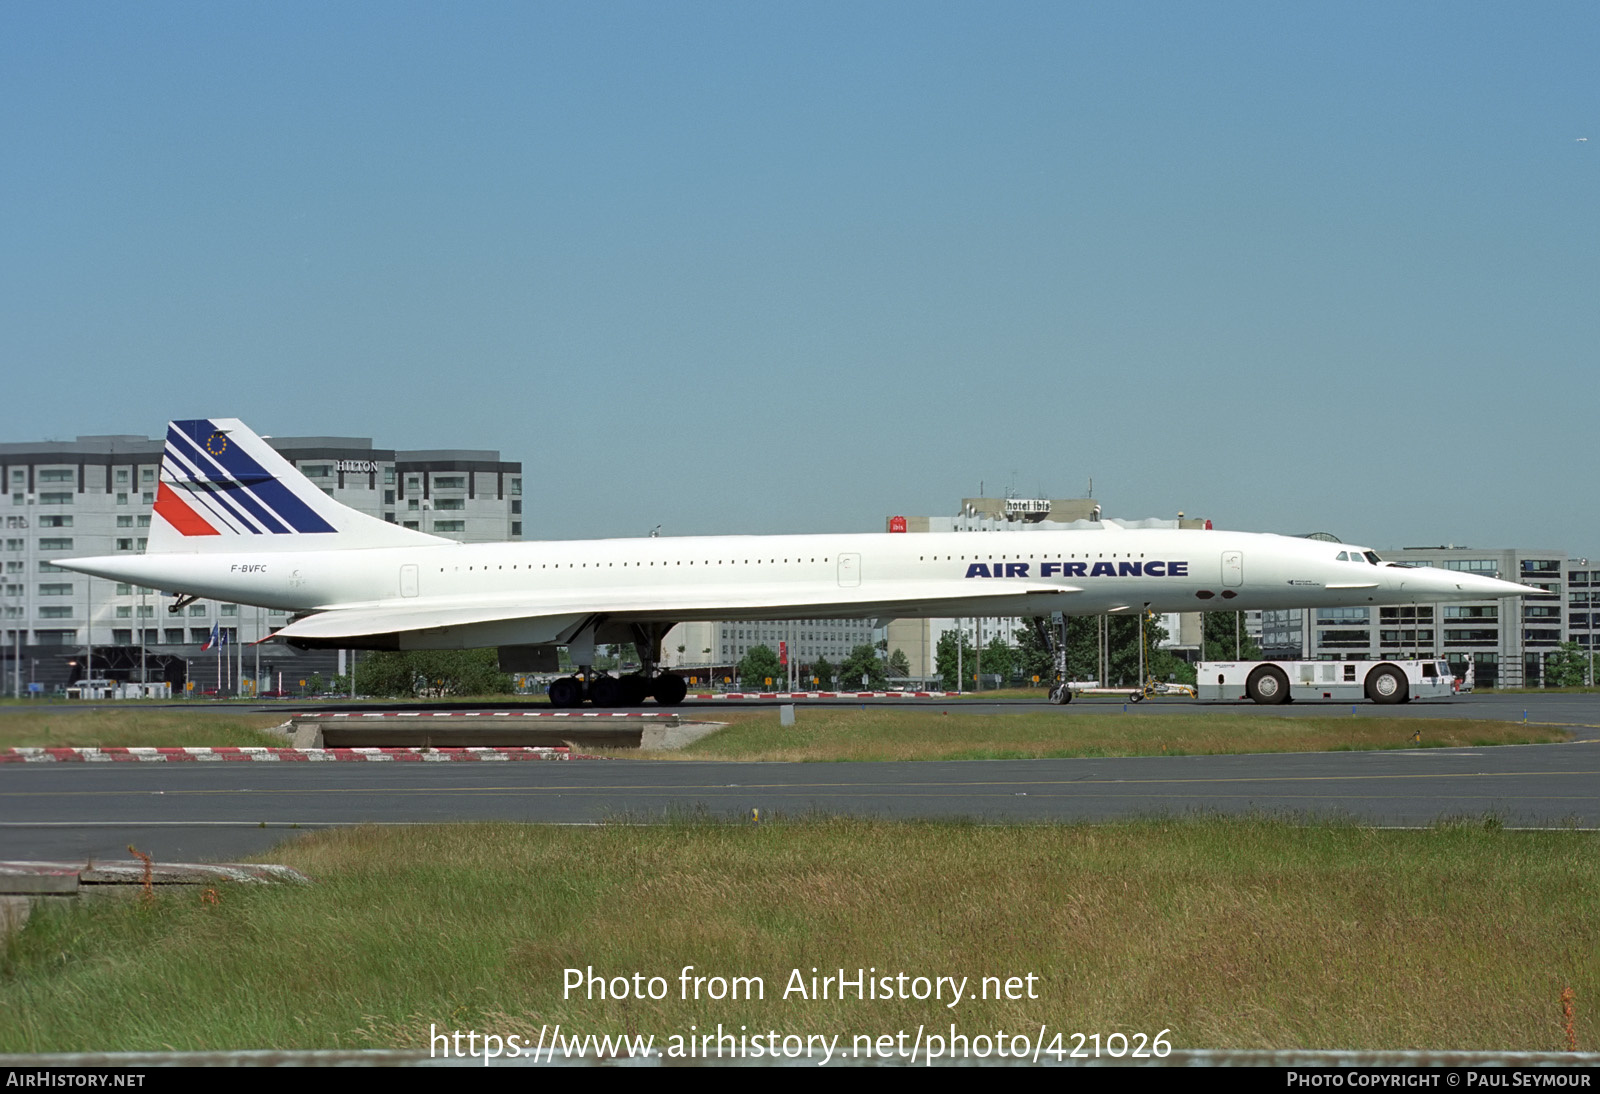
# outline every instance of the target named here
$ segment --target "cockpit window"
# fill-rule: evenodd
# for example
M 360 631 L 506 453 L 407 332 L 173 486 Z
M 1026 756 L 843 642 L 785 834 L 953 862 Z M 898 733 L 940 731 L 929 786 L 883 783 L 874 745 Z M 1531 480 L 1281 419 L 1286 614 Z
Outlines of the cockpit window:
M 1349 561 L 1349 554 L 1345 551 L 1338 552 L 1337 560 L 1342 561 Z
M 1370 551 L 1365 551 L 1365 557 L 1372 565 L 1380 565 L 1381 561 L 1378 555 L 1374 552 Z

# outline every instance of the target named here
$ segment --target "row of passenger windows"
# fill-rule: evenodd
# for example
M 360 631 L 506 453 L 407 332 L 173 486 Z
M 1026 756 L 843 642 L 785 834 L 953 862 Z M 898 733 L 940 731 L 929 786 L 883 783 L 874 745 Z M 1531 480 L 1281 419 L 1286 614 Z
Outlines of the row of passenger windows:
M 684 561 L 669 562 L 664 560 L 645 562 L 569 563 L 539 564 L 539 569 L 562 568 L 601 568 L 630 567 L 640 568 L 671 565 L 684 566 Z M 722 560 L 703 560 L 700 564 L 704 566 L 777 564 L 831 562 L 828 557 L 820 558 L 805 558 Z M 1017 555 L 1016 559 L 1034 559 L 1145 558 L 1145 553 L 1086 553 L 1080 556 L 1076 553 L 1041 554 Z M 968 556 L 963 554 L 942 556 L 919 556 L 919 561 L 942 561 L 995 560 L 994 554 Z M 488 571 L 490 566 L 478 567 L 469 565 L 468 571 L 481 570 Z M 998 559 L 1006 560 L 1012 557 L 1003 553 Z M 517 570 L 521 568 L 520 564 L 513 564 L 510 569 Z M 505 570 L 504 564 L 494 567 L 495 570 Z M 696 566 L 695 560 L 690 560 L 687 565 Z M 440 567 L 438 572 L 445 573 L 446 567 Z M 534 569 L 533 565 L 529 564 L 528 569 Z
M 660 566 L 665 568 L 670 564 L 664 560 L 659 562 L 625 562 L 619 563 L 611 562 L 605 563 L 603 567 L 601 563 L 575 563 L 540 564 L 539 569 L 562 568 L 573 569 L 584 568 L 614 568 L 618 566 L 640 568 Z M 775 559 L 763 560 L 759 559 L 751 560 L 705 560 L 702 565 L 709 566 L 762 564 L 764 560 L 768 564 L 814 562 L 820 561 L 816 558 L 808 559 Z M 490 570 L 489 566 L 478 567 L 469 565 L 468 571 L 480 570 L 486 572 Z M 502 564 L 493 568 L 498 571 L 503 571 L 506 567 Z M 511 569 L 516 570 L 521 569 L 520 564 L 513 564 Z M 677 561 L 670 565 L 682 566 L 685 562 Z M 438 572 L 445 573 L 446 567 L 440 567 Z M 826 563 L 831 560 L 824 558 L 820 562 Z M 694 566 L 695 562 L 691 560 L 687 565 Z M 457 566 L 453 568 L 457 573 L 461 569 Z M 533 565 L 529 564 L 528 569 L 533 570 Z

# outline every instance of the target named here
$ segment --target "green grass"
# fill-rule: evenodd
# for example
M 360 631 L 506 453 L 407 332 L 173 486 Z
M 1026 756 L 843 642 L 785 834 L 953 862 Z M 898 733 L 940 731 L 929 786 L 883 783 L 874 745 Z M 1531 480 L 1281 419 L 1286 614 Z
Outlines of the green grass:
M 794 726 L 780 727 L 776 710 L 729 709 L 712 715 L 729 726 L 671 755 L 689 759 L 830 761 L 835 760 L 978 759 L 1332 751 L 1415 747 L 1412 736 L 1420 732 L 1422 747 L 1444 747 L 1564 741 L 1568 735 L 1558 727 L 1463 719 L 1425 719 L 1342 715 L 1292 718 L 1219 712 L 1074 715 L 1050 711 L 1026 711 L 996 715 L 974 714 L 933 705 L 917 710 L 799 707 Z
M 1477 720 L 1407 719 L 1373 716 L 1282 717 L 1206 712 L 1075 715 L 1046 710 L 984 715 L 933 705 L 917 709 L 801 706 L 794 727 L 780 727 L 776 708 L 731 708 L 706 714 L 728 726 L 682 750 L 650 754 L 651 758 L 813 761 L 935 759 L 939 760 L 1325 751 L 1415 747 L 1411 735 L 1421 732 L 1423 748 L 1554 742 L 1568 739 L 1564 728 Z M 0 716 L 0 747 L 194 747 L 283 745 L 283 739 L 260 732 L 285 720 L 293 710 L 261 715 L 199 703 L 192 708 L 51 706 Z M 617 757 L 639 756 L 635 751 L 615 751 Z
M 0 749 L 24 747 L 167 747 L 283 746 L 284 740 L 261 731 L 288 720 L 288 709 L 281 715 L 252 714 L 199 703 L 193 710 L 149 707 L 87 708 L 66 705 L 52 706 L 0 716 Z
M 1590 832 L 1504 832 L 1491 822 L 1394 832 L 1254 819 L 1031 827 L 821 820 L 744 826 L 703 823 L 575 828 L 500 825 L 346 830 L 310 836 L 269 856 L 316 877 L 313 887 L 225 888 L 213 907 L 191 889 L 161 896 L 152 908 L 125 900 L 38 916 L 0 952 L 0 1051 L 356 1047 L 426 1048 L 429 1026 L 535 1036 L 546 1022 L 576 1033 L 680 1033 L 721 1024 L 792 1033 L 892 1033 L 902 1029 L 1033 1030 L 1167 1034 L 1174 1047 L 1564 1049 L 1560 991 L 1576 989 L 1578 1048 L 1600 1047 L 1600 845 Z M 1038 977 L 1037 1000 L 970 1000 L 951 1010 L 933 1002 L 782 999 L 792 969 L 919 975 Z M 662 976 L 672 988 L 664 1001 L 563 999 L 563 969 L 592 967 L 603 976 Z M 689 964 L 701 975 L 761 976 L 767 993 L 759 1002 L 685 1002 L 678 998 L 679 970 Z
M 1600 692 L 1600 687 L 1592 686 L 1569 686 L 1567 687 L 1532 688 L 1498 688 L 1488 687 L 1475 689 L 1476 693 L 1485 694 L 1524 695 L 1557 694 L 1592 694 Z

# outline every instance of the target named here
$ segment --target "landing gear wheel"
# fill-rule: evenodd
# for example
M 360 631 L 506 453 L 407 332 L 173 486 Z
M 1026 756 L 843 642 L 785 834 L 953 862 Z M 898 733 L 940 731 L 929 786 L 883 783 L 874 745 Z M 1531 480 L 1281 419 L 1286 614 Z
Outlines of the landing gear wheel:
M 620 705 L 628 707 L 639 706 L 651 693 L 651 685 L 649 679 L 635 673 L 622 676 L 618 682 L 620 689 Z
M 1064 685 L 1060 685 L 1057 690 L 1052 693 L 1051 698 L 1052 702 L 1059 705 L 1065 705 L 1072 701 L 1072 694 L 1071 689 Z
M 1365 690 L 1367 697 L 1377 704 L 1396 704 L 1409 701 L 1409 686 L 1403 673 L 1393 666 L 1383 665 L 1373 670 L 1366 679 Z
M 583 700 L 583 689 L 580 681 L 572 677 L 558 678 L 550 684 L 547 691 L 551 706 L 564 708 L 580 706 Z
M 620 681 L 607 675 L 601 675 L 594 678 L 589 684 L 589 696 L 593 705 L 597 707 L 613 707 L 621 705 L 623 692 Z
M 682 677 L 675 674 L 662 674 L 651 681 L 654 696 L 658 704 L 665 706 L 674 706 L 680 704 L 687 695 L 687 683 Z
M 1290 690 L 1288 678 L 1282 670 L 1274 666 L 1263 666 L 1254 670 L 1247 679 L 1246 691 L 1249 698 L 1258 704 L 1267 705 L 1282 704 L 1290 699 Z

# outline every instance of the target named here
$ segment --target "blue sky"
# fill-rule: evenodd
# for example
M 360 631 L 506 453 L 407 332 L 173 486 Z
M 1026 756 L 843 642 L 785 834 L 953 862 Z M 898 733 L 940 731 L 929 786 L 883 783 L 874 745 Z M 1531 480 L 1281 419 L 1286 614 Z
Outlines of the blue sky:
M 168 417 L 239 416 L 263 433 L 372 436 L 382 447 L 491 447 L 525 463 L 528 537 L 881 529 L 888 513 L 948 513 L 977 490 L 1076 497 L 1089 482 L 1112 516 L 1201 515 L 1247 531 L 1327 531 L 1370 545 L 1545 545 L 1600 556 L 1593 453 L 1600 322 L 1600 9 L 1591 4 L 832 4 L 13 3 L 0 8 L 0 440 L 160 432 Z

